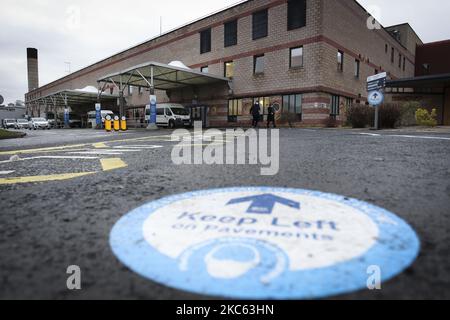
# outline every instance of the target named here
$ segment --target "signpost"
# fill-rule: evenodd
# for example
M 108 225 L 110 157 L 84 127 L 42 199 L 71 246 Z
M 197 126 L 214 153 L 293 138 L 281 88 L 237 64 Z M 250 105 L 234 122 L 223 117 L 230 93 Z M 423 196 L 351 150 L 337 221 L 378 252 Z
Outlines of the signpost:
M 101 109 L 101 105 L 102 104 L 98 103 L 95 105 L 96 115 L 96 121 L 97 129 L 101 128 L 102 124 Z
M 70 115 L 69 110 L 70 109 L 66 108 L 64 110 L 64 127 L 67 128 L 65 129 L 70 128 Z
M 379 107 L 384 101 L 384 95 L 383 91 L 386 85 L 387 73 L 385 72 L 375 75 L 371 76 L 367 78 L 367 91 L 369 92 L 368 96 L 368 100 L 369 104 L 375 107 L 375 117 L 374 130 L 379 130 Z
M 148 125 L 147 129 L 152 130 L 156 130 L 157 128 L 156 124 L 157 118 L 157 99 L 156 95 L 150 95 L 150 116 Z

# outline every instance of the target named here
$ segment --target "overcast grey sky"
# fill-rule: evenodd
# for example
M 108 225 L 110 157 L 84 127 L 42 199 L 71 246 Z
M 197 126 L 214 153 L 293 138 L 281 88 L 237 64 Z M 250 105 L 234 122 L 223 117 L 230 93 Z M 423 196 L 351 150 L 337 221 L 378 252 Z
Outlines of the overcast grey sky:
M 34 47 L 39 49 L 40 86 L 67 75 L 68 66 L 64 62 L 70 62 L 72 72 L 159 34 L 160 28 L 160 16 L 163 16 L 163 32 L 233 4 L 237 0 L 197 0 L 193 1 L 171 0 L 158 1 L 146 0 L 121 1 L 113 0 L 108 2 L 97 0 L 2 0 L 2 15 L 0 33 L 0 94 L 5 97 L 6 103 L 24 99 L 24 95 L 27 90 L 26 47 Z M 406 22 L 410 23 L 425 43 L 450 38 L 450 1 L 436 0 L 357 0 L 364 6 L 385 26 Z

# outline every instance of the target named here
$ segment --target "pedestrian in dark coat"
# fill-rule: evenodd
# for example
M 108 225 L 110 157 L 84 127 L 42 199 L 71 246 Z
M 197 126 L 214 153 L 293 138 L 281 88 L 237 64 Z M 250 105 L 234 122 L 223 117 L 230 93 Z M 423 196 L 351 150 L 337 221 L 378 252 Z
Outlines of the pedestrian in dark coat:
M 269 128 L 271 122 L 272 124 L 273 122 L 273 128 L 276 128 L 275 117 L 275 109 L 272 104 L 270 107 L 269 105 L 268 111 L 267 124 L 267 128 Z
M 257 128 L 260 120 L 260 106 L 258 102 L 254 104 L 250 111 L 253 117 L 252 126 L 255 128 Z

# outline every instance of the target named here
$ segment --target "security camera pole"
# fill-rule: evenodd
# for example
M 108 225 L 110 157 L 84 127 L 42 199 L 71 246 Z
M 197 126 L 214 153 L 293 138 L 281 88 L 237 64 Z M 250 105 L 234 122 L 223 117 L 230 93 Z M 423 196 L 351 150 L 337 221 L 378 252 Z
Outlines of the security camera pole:
M 375 121 L 373 130 L 379 130 L 379 107 L 384 101 L 384 95 L 383 91 L 386 85 L 387 72 L 384 72 L 367 78 L 367 91 L 369 92 L 368 96 L 368 100 L 369 104 L 375 108 Z

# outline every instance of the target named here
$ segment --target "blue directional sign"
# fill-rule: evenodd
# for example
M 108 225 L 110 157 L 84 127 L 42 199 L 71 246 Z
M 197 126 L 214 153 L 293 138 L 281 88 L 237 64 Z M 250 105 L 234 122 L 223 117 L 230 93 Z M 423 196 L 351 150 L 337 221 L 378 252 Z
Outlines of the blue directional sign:
M 65 126 L 68 126 L 70 122 L 70 116 L 69 109 L 66 108 L 64 111 L 64 122 Z
M 150 280 L 172 288 L 208 296 L 241 299 L 305 299 L 327 297 L 380 286 L 400 273 L 413 263 L 419 252 L 420 242 L 414 230 L 403 220 L 394 214 L 372 204 L 337 195 L 308 190 L 264 187 L 241 187 L 200 191 L 171 196 L 150 202 L 132 211 L 117 222 L 110 234 L 110 245 L 117 258 L 134 272 Z
M 95 106 L 96 112 L 96 123 L 98 126 L 102 124 L 101 108 L 101 104 L 99 103 L 98 102 Z
M 384 101 L 384 95 L 382 91 L 373 91 L 369 93 L 368 97 L 368 101 L 370 105 L 375 106 L 381 105 Z
M 156 124 L 157 118 L 157 98 L 155 95 L 151 95 L 150 98 L 150 119 L 149 123 L 152 124 Z
M 227 205 L 238 204 L 240 203 L 251 202 L 251 206 L 249 208 L 246 212 L 248 213 L 265 214 L 271 214 L 273 210 L 276 203 L 277 203 L 294 208 L 300 209 L 300 203 L 295 201 L 294 201 L 271 194 L 265 194 L 261 195 L 239 198 L 230 200 Z

